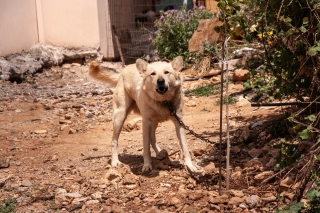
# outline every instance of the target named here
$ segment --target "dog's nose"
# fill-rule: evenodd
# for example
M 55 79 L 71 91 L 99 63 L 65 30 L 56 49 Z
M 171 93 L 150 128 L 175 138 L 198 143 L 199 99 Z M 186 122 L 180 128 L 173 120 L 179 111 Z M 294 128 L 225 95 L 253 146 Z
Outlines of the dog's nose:
M 163 78 L 158 78 L 157 81 L 158 86 L 159 85 L 163 85 L 165 83 L 165 79 Z

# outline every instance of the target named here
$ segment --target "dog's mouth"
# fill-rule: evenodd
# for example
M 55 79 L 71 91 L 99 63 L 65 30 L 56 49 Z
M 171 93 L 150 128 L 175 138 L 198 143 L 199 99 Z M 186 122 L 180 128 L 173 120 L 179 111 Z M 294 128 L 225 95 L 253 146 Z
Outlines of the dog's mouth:
M 168 91 L 168 87 L 166 86 L 158 86 L 158 88 L 156 90 L 157 93 L 162 94 L 166 93 Z

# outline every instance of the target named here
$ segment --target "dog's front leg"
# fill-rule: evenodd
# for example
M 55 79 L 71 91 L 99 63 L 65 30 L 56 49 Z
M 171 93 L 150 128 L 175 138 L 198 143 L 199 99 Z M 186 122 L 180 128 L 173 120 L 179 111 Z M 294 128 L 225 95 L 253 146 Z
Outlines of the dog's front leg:
M 173 121 L 175 125 L 177 137 L 178 137 L 180 145 L 184 158 L 184 163 L 188 168 L 191 172 L 196 172 L 197 170 L 197 168 L 193 165 L 190 154 L 187 143 L 185 131 L 184 130 L 180 123 L 176 120 L 173 120 Z
M 150 120 L 144 119 L 142 120 L 143 130 L 143 159 L 144 161 L 143 165 L 142 172 L 150 170 L 152 170 L 152 165 L 151 156 L 150 145 L 152 130 L 152 123 Z
M 158 154 L 161 150 L 161 149 L 156 142 L 156 137 L 155 133 L 158 126 L 158 122 L 152 122 L 151 128 L 151 132 L 150 136 L 151 142 L 150 140 L 151 145 L 154 150 L 156 154 L 157 156 Z

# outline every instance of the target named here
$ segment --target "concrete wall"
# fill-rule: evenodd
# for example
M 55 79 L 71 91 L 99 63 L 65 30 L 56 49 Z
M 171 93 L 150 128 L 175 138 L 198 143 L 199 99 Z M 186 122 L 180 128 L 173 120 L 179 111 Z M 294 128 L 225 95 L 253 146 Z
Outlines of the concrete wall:
M 36 5 L 35 0 L 0 0 L 0 56 L 2 56 L 22 51 L 23 49 L 28 50 L 30 47 L 38 42 L 37 20 Z
M 99 36 L 97 6 L 97 1 L 95 0 L 37 0 L 38 7 L 42 14 L 39 14 L 39 21 L 43 25 L 39 24 L 40 42 L 54 45 L 56 46 L 73 47 L 90 46 L 99 45 Z
M 96 46 L 99 45 L 99 32 L 98 15 L 97 0 L 0 0 L 0 56 L 4 56 L 10 54 L 20 52 L 24 49 L 27 50 L 38 42 L 52 45 L 68 47 Z

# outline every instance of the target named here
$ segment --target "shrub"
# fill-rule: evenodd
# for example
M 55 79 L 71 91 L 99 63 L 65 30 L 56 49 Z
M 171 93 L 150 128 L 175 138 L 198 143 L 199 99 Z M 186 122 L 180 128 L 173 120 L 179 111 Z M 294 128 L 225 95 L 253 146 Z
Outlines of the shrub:
M 186 10 L 186 5 L 183 5 L 180 10 L 171 10 L 164 12 L 162 10 L 160 19 L 155 22 L 157 30 L 154 35 L 152 42 L 155 46 L 157 50 L 157 53 L 160 58 L 166 58 L 170 60 L 174 58 L 179 55 L 183 57 L 186 62 L 191 61 L 192 54 L 188 52 L 188 43 L 193 34 L 197 27 L 200 19 L 210 19 L 214 17 L 213 13 L 203 7 L 200 7 L 189 10 Z

